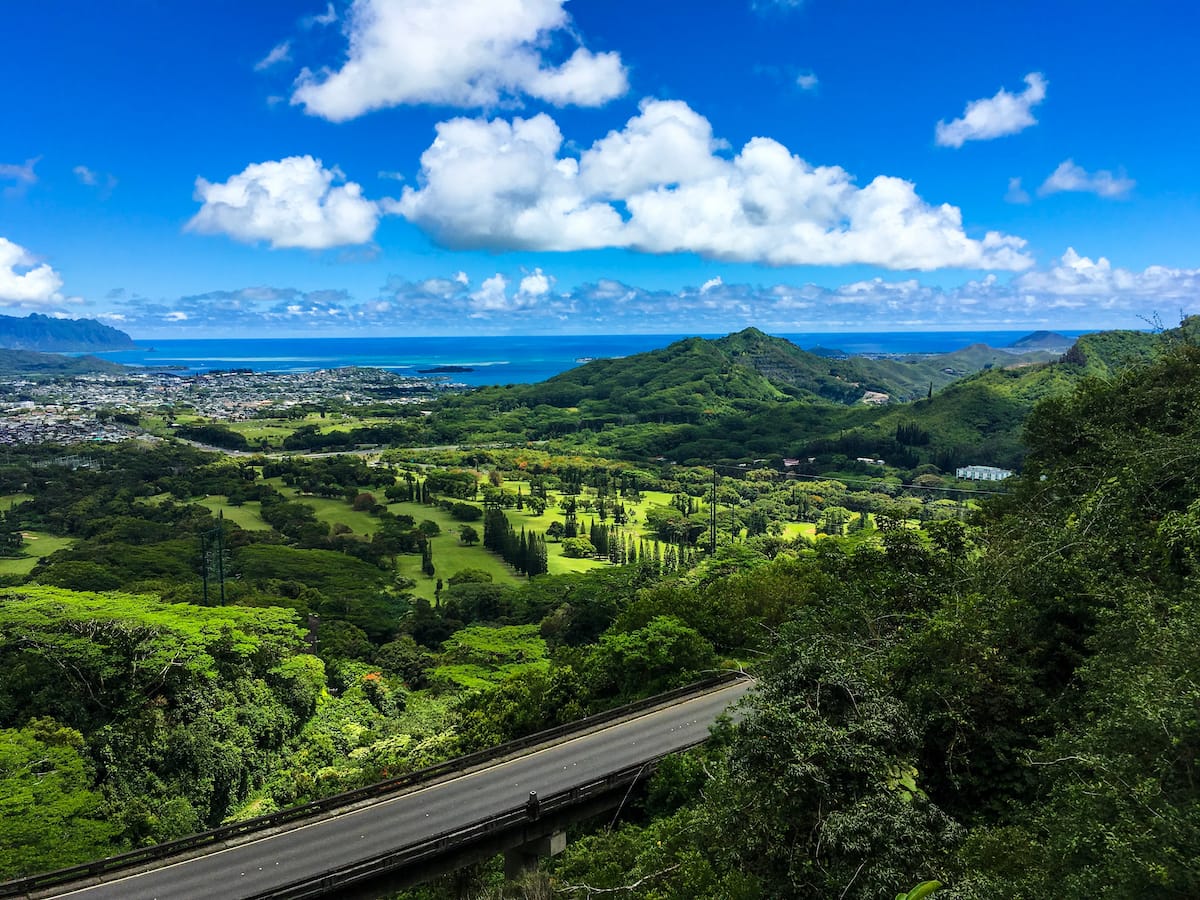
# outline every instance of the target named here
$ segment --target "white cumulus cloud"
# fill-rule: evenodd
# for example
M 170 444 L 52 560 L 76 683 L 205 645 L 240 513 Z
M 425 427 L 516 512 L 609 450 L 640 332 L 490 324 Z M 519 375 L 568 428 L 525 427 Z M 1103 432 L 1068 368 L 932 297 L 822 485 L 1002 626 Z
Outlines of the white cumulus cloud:
M 581 46 L 561 65 L 550 64 L 544 54 L 554 39 L 572 39 L 574 34 L 562 0 L 354 0 L 346 29 L 349 41 L 347 58 L 338 71 L 301 72 L 291 102 L 303 106 L 307 113 L 335 121 L 345 121 L 374 110 L 405 104 L 428 103 L 462 107 L 485 107 L 526 95 L 557 105 L 597 106 L 625 93 L 628 84 L 624 65 L 617 53 L 594 53 Z
M 38 263 L 31 253 L 23 247 L 0 236 L 0 303 L 7 305 L 35 305 L 62 302 L 59 292 L 63 284 L 62 277 L 47 263 Z
M 479 289 L 471 294 L 471 299 L 476 310 L 480 312 L 503 311 L 509 308 L 509 299 L 507 294 L 508 280 L 498 273 L 483 281 Z
M 835 286 L 790 282 L 770 285 L 727 283 L 714 276 L 698 288 L 649 289 L 607 278 L 556 291 L 554 278 L 539 269 L 517 273 L 496 273 L 474 288 L 456 275 L 411 281 L 392 275 L 376 297 L 357 299 L 347 290 L 327 289 L 310 291 L 262 285 L 156 301 L 124 292 L 109 292 L 115 309 L 99 314 L 147 336 L 178 336 L 180 328 L 197 335 L 227 335 L 231 330 L 277 334 L 302 333 L 333 321 L 346 333 L 408 333 L 431 334 L 489 333 L 534 334 L 570 328 L 572 333 L 677 332 L 682 321 L 691 333 L 720 333 L 752 325 L 774 333 L 809 331 L 945 327 L 1019 329 L 1129 328 L 1156 313 L 1199 312 L 1200 270 L 1153 266 L 1140 270 L 1123 269 L 1102 258 L 1093 260 L 1070 249 L 1047 266 L 1006 279 L 993 273 L 952 285 L 927 285 L 914 277 L 861 279 Z
M 1113 266 L 1107 258 L 1101 257 L 1095 260 L 1078 254 L 1073 248 L 1068 248 L 1061 258 L 1048 268 L 1023 274 L 1014 280 L 1014 286 L 1021 292 L 1048 297 L 1069 298 L 1103 306 L 1117 306 L 1151 312 L 1154 304 L 1194 304 L 1200 295 L 1200 269 L 1184 269 L 1161 266 L 1150 266 L 1140 272 Z
M 1002 88 L 994 97 L 971 101 L 966 106 L 963 116 L 948 123 L 941 121 L 936 125 L 936 141 L 938 145 L 959 148 L 968 140 L 988 140 L 1017 133 L 1037 123 L 1031 110 L 1045 99 L 1047 82 L 1041 73 L 1033 72 L 1025 76 L 1026 89 L 1018 94 L 1013 94 Z
M 1092 193 L 1104 198 L 1119 199 L 1126 197 L 1136 185 L 1135 181 L 1127 177 L 1123 172 L 1116 174 L 1107 170 L 1100 170 L 1090 173 L 1070 159 L 1061 163 L 1039 188 L 1038 193 L 1043 196 L 1061 192 L 1081 192 Z
M 266 242 L 273 248 L 321 249 L 366 243 L 372 239 L 380 214 L 379 205 L 363 197 L 359 184 L 347 181 L 337 168 L 328 169 L 310 155 L 254 164 L 222 183 L 212 183 L 202 178 L 196 179 L 195 198 L 203 204 L 185 229 L 207 234 L 223 234 L 246 243 Z
M 540 297 L 549 293 L 554 283 L 554 278 L 548 275 L 540 268 L 536 268 L 533 272 L 523 277 L 519 284 L 519 293 L 528 297 Z
M 619 246 L 651 253 L 693 252 L 712 259 L 784 265 L 872 264 L 894 269 L 981 268 L 1020 270 L 1032 265 L 1021 238 L 990 232 L 976 239 L 966 235 L 958 207 L 926 203 L 907 180 L 881 175 L 860 188 L 849 173 L 837 166 L 813 166 L 771 138 L 755 137 L 730 159 L 705 118 L 680 101 L 647 100 L 624 128 L 610 132 L 575 158 L 561 155 L 563 137 L 555 121 L 545 114 L 509 121 L 460 118 L 438 124 L 436 141 L 422 154 L 419 187 L 406 187 L 399 203 L 387 204 L 449 247 L 559 251 Z

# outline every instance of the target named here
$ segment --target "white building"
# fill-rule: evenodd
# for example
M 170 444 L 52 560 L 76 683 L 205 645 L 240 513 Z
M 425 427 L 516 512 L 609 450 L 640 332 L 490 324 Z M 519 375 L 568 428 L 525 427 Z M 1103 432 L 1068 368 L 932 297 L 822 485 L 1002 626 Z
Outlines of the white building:
M 1015 474 L 1010 470 L 991 466 L 971 465 L 971 466 L 960 467 L 956 469 L 956 477 L 965 480 L 988 481 L 1001 481 Z

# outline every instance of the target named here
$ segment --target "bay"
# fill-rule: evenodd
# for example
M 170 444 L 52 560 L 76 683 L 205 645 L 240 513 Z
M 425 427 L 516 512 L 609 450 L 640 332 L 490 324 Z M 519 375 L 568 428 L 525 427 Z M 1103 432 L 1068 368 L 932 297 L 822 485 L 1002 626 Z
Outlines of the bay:
M 188 375 L 216 370 L 247 369 L 258 372 L 302 372 L 350 366 L 379 367 L 407 376 L 438 377 L 456 383 L 473 386 L 538 382 L 593 359 L 622 357 L 660 348 L 689 335 L 622 334 L 606 335 L 416 337 L 172 339 L 139 341 L 139 348 L 99 354 L 112 361 L 132 366 L 167 367 Z M 1002 348 L 1027 334 L 1022 331 L 947 331 L 943 332 L 881 332 L 780 334 L 802 348 L 822 347 L 857 354 L 947 353 L 979 342 Z M 471 370 L 439 374 L 420 371 L 448 365 Z M 1073 337 L 1085 332 L 1060 332 Z

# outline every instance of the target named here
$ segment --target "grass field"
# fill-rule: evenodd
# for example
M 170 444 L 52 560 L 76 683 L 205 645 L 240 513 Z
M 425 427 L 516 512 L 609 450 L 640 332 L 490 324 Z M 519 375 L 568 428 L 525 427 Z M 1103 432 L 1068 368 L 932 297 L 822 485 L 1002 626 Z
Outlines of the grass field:
M 14 494 L 0 495 L 0 512 L 6 511 L 28 500 L 33 499 L 33 496 L 25 493 L 12 493 Z
M 387 505 L 388 509 L 398 515 L 409 515 L 418 523 L 427 520 L 435 522 L 442 532 L 431 540 L 432 553 L 435 575 L 431 578 L 421 574 L 421 559 L 417 556 L 404 555 L 398 558 L 398 566 L 402 574 L 415 580 L 417 585 L 412 592 L 433 602 L 437 578 L 446 579 L 457 572 L 467 568 L 475 568 L 490 573 L 496 584 L 516 584 L 523 580 L 499 558 L 478 544 L 468 547 L 459 540 L 458 530 L 462 525 L 443 510 L 417 503 L 400 502 Z M 482 537 L 482 521 L 470 523 Z
M 371 535 L 378 529 L 377 521 L 368 512 L 353 509 L 350 503 L 343 500 L 305 495 L 285 486 L 282 491 L 285 495 L 312 507 L 315 511 L 318 520 L 333 525 L 339 523 L 346 525 L 356 534 Z
M 49 555 L 56 551 L 70 546 L 74 543 L 73 539 L 60 537 L 40 532 L 23 532 L 26 542 L 22 549 L 28 556 L 21 558 L 12 558 L 0 559 L 0 574 L 13 575 L 27 575 L 33 568 L 39 559 Z
M 388 423 L 393 420 L 379 417 L 362 417 L 338 414 L 330 414 L 323 418 L 317 413 L 311 413 L 301 418 L 265 418 L 231 422 L 227 423 L 230 429 L 242 435 L 250 442 L 256 445 L 265 440 L 271 447 L 280 448 L 283 440 L 302 426 L 317 425 L 321 433 L 329 433 L 335 431 L 347 431 L 356 428 Z
M 815 539 L 815 523 L 805 522 L 792 522 L 783 524 L 783 537 L 788 540 L 793 539 L 798 536 L 802 536 L 809 539 Z
M 210 495 L 196 502 L 212 510 L 214 516 L 220 511 L 224 518 L 232 522 L 242 529 L 251 531 L 270 530 L 271 526 L 261 518 L 261 504 L 257 501 L 249 501 L 240 506 L 231 506 L 226 497 L 217 495 Z

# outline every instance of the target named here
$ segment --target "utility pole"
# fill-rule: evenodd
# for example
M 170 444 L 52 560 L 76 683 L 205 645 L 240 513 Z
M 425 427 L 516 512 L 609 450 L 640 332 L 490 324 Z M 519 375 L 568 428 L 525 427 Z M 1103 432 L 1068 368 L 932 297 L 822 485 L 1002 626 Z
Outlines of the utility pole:
M 714 466 L 713 470 L 711 490 L 709 522 L 710 540 L 710 554 L 715 554 L 717 546 L 717 498 L 718 476 Z

